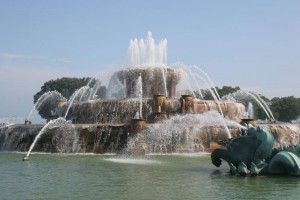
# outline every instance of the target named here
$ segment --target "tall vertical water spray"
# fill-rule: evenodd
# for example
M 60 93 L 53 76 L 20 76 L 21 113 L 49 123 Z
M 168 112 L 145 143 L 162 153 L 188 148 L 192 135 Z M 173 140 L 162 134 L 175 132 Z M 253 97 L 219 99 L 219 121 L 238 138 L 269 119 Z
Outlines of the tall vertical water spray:
M 247 108 L 248 117 L 252 119 L 254 118 L 254 113 L 253 104 L 250 102 L 249 101 Z
M 166 75 L 165 71 L 166 73 L 166 69 L 167 68 L 163 67 L 160 69 L 162 70 L 162 74 L 164 86 L 165 96 L 168 96 L 167 85 Z
M 140 74 L 137 80 L 136 86 L 137 96 L 139 100 L 139 118 L 142 119 L 142 98 L 143 94 L 142 83 L 142 78 L 141 74 Z
M 167 41 L 168 40 L 164 39 L 160 41 L 156 44 L 152 36 L 152 32 L 148 32 L 147 37 L 145 42 L 143 39 L 137 40 L 139 39 L 130 40 L 128 52 L 129 64 L 129 66 L 133 66 L 154 65 L 162 65 L 166 66 L 167 64 Z
M 168 95 L 167 86 L 166 76 L 167 56 L 167 41 L 166 39 L 162 39 L 162 40 L 156 43 L 152 36 L 152 35 L 151 31 L 147 33 L 147 37 L 145 40 L 143 39 L 138 40 L 137 38 L 130 40 L 128 51 L 128 66 L 131 67 L 152 67 L 161 68 L 161 69 L 163 80 L 164 91 L 166 96 Z M 126 87 L 126 83 L 124 83 L 125 88 Z

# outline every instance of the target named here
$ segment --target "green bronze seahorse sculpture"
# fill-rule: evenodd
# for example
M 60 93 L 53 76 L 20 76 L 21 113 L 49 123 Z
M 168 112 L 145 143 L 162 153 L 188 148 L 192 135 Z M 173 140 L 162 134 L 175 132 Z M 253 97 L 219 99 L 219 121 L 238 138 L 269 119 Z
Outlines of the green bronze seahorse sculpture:
M 248 126 L 248 136 L 241 136 L 234 138 L 228 143 L 226 147 L 218 148 L 213 151 L 211 155 L 211 159 L 213 164 L 218 167 L 222 164 L 222 160 L 226 160 L 230 167 L 230 173 L 235 174 L 237 173 L 243 175 L 250 174 L 254 176 L 261 173 L 274 174 L 284 174 L 300 176 L 300 161 L 299 157 L 300 153 L 300 146 L 298 145 L 293 146 L 284 148 L 273 149 L 274 139 L 273 135 L 263 128 L 257 127 L 253 127 L 250 123 Z

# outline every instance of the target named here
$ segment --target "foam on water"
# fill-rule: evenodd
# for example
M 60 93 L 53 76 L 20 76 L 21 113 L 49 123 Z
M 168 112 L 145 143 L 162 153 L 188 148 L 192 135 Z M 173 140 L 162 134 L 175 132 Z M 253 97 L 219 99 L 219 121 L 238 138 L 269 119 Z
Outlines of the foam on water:
M 208 152 L 198 152 L 196 153 L 165 153 L 167 154 L 161 153 L 151 153 L 146 155 L 162 156 L 174 156 L 189 157 L 201 157 L 206 156 L 212 154 Z
M 131 164 L 144 165 L 159 164 L 163 163 L 160 161 L 148 159 L 134 158 L 119 157 L 121 158 L 112 158 L 104 159 L 104 160 L 116 163 L 127 164 Z

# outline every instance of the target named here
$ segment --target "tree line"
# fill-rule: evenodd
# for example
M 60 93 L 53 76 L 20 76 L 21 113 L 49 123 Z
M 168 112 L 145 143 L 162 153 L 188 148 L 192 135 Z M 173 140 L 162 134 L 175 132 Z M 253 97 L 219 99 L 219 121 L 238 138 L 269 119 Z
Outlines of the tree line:
M 279 121 L 288 122 L 295 119 L 300 116 L 300 99 L 293 96 L 283 97 L 275 97 L 270 99 L 260 94 L 260 98 L 264 100 L 269 107 L 272 112 L 275 119 Z M 62 94 L 65 98 L 69 99 L 74 92 L 78 89 L 82 87 L 87 85 L 92 79 L 88 77 L 84 78 L 72 78 L 64 77 L 62 78 L 45 82 L 40 91 L 34 95 L 34 103 L 45 93 L 51 91 L 56 91 Z M 223 97 L 230 94 L 240 91 L 240 87 L 223 86 L 222 88 L 217 87 L 215 88 L 220 97 Z M 267 117 L 266 113 L 258 103 L 252 99 L 251 103 L 253 104 L 254 114 L 255 119 L 266 119 Z M 214 88 L 210 88 L 212 89 L 201 90 L 201 96 L 199 91 L 194 91 L 194 93 L 197 98 L 201 98 L 209 100 L 212 100 L 216 97 L 213 97 L 212 92 Z M 107 90 L 106 86 L 99 86 L 97 93 L 97 98 L 101 99 L 105 98 Z M 49 106 L 43 109 L 39 109 L 39 113 L 43 118 L 47 118 L 51 113 Z M 247 99 L 242 102 L 246 107 L 250 100 Z
M 283 97 L 275 97 L 271 99 L 270 99 L 266 97 L 267 96 L 259 95 L 262 100 L 264 100 L 270 109 L 273 115 L 276 120 L 286 122 L 290 122 L 293 120 L 297 119 L 297 117 L 300 117 L 300 98 L 297 98 L 293 96 Z M 253 104 L 254 115 L 255 119 L 265 119 L 268 117 L 263 109 L 259 104 L 259 103 L 251 99 L 251 103 Z M 241 90 L 240 87 L 223 86 L 222 88 L 216 87 L 216 89 L 220 97 L 223 97 L 230 94 L 237 92 Z M 204 90 L 203 94 L 203 99 L 214 99 L 210 91 L 208 90 Z M 241 102 L 246 106 L 248 105 L 249 99 L 245 100 Z M 197 91 L 196 94 L 198 95 Z

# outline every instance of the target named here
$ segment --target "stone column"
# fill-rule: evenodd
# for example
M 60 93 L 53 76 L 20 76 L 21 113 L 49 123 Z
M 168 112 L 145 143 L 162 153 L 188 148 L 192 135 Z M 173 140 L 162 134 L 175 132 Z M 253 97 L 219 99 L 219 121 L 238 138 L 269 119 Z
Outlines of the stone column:
M 156 122 L 162 119 L 163 119 L 167 118 L 166 105 L 166 96 L 164 95 L 154 95 L 153 98 L 153 113 L 154 121 Z
M 194 111 L 194 100 L 192 96 L 193 95 L 182 95 L 181 98 L 181 110 L 183 114 L 188 113 L 193 113 Z
M 172 77 L 169 83 L 169 97 L 171 98 L 175 98 L 176 94 L 176 84 L 173 78 Z

